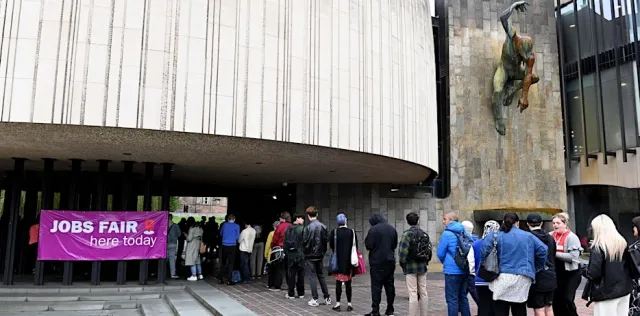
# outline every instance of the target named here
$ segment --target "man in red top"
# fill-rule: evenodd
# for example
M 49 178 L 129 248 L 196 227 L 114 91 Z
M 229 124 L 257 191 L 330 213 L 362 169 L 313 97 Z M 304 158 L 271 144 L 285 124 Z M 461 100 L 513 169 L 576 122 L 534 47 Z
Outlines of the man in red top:
M 271 245 L 272 248 L 277 246 L 279 247 L 283 247 L 286 229 L 291 226 L 291 216 L 289 212 L 282 212 L 280 215 L 280 223 L 275 230 Z M 275 264 L 275 278 L 274 287 L 270 290 L 276 291 L 281 289 L 284 275 L 285 277 L 286 258 L 276 263 Z

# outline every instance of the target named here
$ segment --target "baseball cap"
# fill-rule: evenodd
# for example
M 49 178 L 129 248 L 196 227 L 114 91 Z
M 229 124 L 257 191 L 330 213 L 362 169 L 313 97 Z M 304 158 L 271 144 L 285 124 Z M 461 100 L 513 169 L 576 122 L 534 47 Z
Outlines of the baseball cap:
M 527 223 L 533 224 L 537 224 L 542 223 L 543 220 L 541 215 L 537 213 L 532 213 L 527 216 Z

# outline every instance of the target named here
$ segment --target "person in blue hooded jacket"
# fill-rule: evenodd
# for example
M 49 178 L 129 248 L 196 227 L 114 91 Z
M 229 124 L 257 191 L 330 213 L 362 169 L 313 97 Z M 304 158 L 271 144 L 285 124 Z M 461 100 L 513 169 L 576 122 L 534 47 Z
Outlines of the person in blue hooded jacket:
M 445 296 L 448 308 L 448 316 L 457 316 L 459 312 L 464 316 L 470 316 L 470 311 L 469 302 L 467 296 L 467 287 L 468 271 L 462 271 L 455 262 L 455 255 L 458 242 L 457 234 L 468 234 L 462 224 L 458 222 L 457 213 L 451 212 L 444 215 L 443 222 L 446 230 L 442 233 L 437 252 L 439 259 L 443 264 L 443 268 L 445 276 Z

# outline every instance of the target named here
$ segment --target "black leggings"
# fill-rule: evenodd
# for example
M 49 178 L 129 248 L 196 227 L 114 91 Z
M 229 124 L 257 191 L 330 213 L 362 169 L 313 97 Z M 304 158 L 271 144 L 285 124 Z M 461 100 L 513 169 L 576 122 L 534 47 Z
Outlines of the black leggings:
M 342 290 L 342 283 L 344 283 L 346 288 L 346 294 L 348 303 L 351 303 L 352 294 L 352 290 L 351 281 L 344 282 L 336 280 L 336 302 L 340 302 L 341 298 Z
M 574 301 L 577 290 L 581 282 L 581 277 L 580 270 L 570 271 L 565 270 L 563 262 L 556 261 L 556 265 L 560 264 L 561 266 L 556 269 L 558 288 L 554 291 L 553 310 L 555 315 L 578 316 L 577 309 Z

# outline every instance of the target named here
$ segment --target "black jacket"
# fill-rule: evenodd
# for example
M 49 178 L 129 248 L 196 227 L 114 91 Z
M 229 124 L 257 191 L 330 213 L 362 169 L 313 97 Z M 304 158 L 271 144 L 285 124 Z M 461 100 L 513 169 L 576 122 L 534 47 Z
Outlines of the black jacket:
M 328 235 L 325 225 L 318 220 L 312 220 L 310 224 L 304 227 L 303 236 L 303 242 L 305 259 L 310 260 L 318 260 L 323 259 L 326 252 L 327 247 Z
M 611 261 L 611 259 L 606 257 L 600 248 L 594 248 L 591 253 L 588 267 L 583 272 L 583 276 L 589 280 L 582 297 L 590 302 L 596 302 L 609 300 L 619 298 L 630 294 L 632 289 L 632 279 L 633 275 L 631 269 L 632 265 L 629 253 L 626 249 L 621 261 Z
M 548 247 L 547 260 L 546 260 L 544 269 L 536 273 L 536 282 L 531 286 L 530 291 L 539 292 L 547 292 L 555 290 L 557 287 L 557 282 L 555 270 L 555 263 L 556 243 L 552 236 L 551 236 L 542 229 L 535 229 L 530 232 L 539 239 L 544 244 Z
M 336 273 L 350 275 L 354 274 L 354 268 L 351 263 L 351 254 L 354 238 L 356 238 L 356 246 L 357 248 L 357 237 L 355 237 L 354 231 L 351 228 L 341 227 L 334 230 L 332 230 L 329 236 L 329 243 L 330 247 L 336 254 L 338 269 Z
M 381 214 L 375 213 L 368 219 L 371 226 L 365 240 L 365 245 L 369 253 L 369 264 L 372 266 L 380 264 L 395 264 L 395 253 L 398 243 L 398 236 L 395 228 L 387 223 L 386 218 Z
M 296 262 L 304 258 L 303 247 L 303 231 L 304 229 L 302 225 L 292 224 L 294 225 L 289 226 L 285 232 L 285 236 L 284 243 L 283 247 L 288 260 L 292 260 Z M 290 244 L 294 245 L 295 250 L 293 251 L 287 246 Z M 289 240 L 291 237 L 291 241 Z
M 632 273 L 635 274 L 634 280 L 640 278 L 640 240 L 636 240 L 630 247 L 629 245 L 629 250 L 631 261 L 635 270 L 632 270 Z

